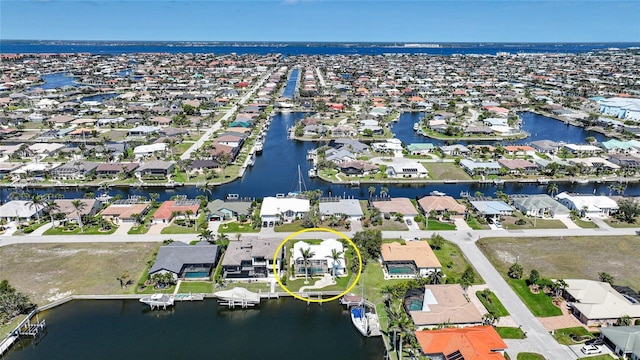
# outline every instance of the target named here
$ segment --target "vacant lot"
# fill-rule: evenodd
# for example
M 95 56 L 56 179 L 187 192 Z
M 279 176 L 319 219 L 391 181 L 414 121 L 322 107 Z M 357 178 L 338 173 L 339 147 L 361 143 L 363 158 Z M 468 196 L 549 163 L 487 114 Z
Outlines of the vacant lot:
M 531 269 L 537 269 L 542 277 L 567 279 L 572 278 L 581 278 L 597 280 L 599 272 L 606 272 L 614 276 L 615 284 L 626 285 L 636 289 L 640 289 L 640 274 L 637 270 L 636 264 L 640 258 L 640 238 L 633 236 L 623 236 L 619 237 L 573 237 L 527 238 L 493 238 L 481 239 L 477 244 L 501 273 L 505 275 L 509 266 L 514 263 L 518 254 L 520 264 L 525 268 L 524 277 L 527 277 Z
M 128 243 L 122 244 L 100 243 L 88 243 L 86 244 L 35 244 L 13 245 L 0 248 L 0 277 L 8 279 L 11 284 L 20 291 L 30 296 L 31 300 L 38 304 L 42 305 L 73 294 L 109 294 L 132 293 L 136 285 L 122 289 L 117 278 L 127 272 L 134 285 L 146 268 L 147 263 L 159 245 L 152 243 Z
M 429 175 L 429 179 L 436 180 L 467 180 L 472 179 L 464 170 L 454 163 L 448 162 L 449 163 L 429 162 L 420 162 L 427 170 Z

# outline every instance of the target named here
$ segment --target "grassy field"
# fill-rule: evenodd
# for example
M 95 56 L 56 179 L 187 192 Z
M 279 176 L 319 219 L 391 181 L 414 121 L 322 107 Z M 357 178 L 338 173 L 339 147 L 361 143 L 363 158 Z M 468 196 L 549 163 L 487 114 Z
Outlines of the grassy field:
M 0 248 L 0 272 L 17 290 L 26 294 L 39 306 L 73 294 L 112 294 L 133 293 L 135 285 L 122 289 L 117 278 L 126 272 L 135 284 L 147 267 L 148 262 L 159 245 L 154 243 L 84 243 L 82 244 L 36 244 L 12 245 Z
M 456 230 L 456 226 L 453 224 L 441 222 L 432 219 L 428 219 L 428 223 L 427 228 L 429 230 L 433 230 L 437 231 L 444 230 Z
M 182 281 L 178 293 L 202 293 L 211 294 L 213 291 L 213 282 L 193 281 Z
M 529 353 L 523 352 L 525 353 L 519 353 L 517 357 L 517 360 L 545 360 L 545 357 L 539 354 L 535 353 Z
M 530 291 L 529 287 L 524 280 L 507 279 L 507 281 L 512 288 L 518 295 L 526 306 L 530 309 L 534 316 L 539 317 L 543 317 L 558 316 L 562 315 L 561 309 L 554 305 L 551 297 L 542 292 L 535 294 Z
M 255 233 L 260 231 L 260 228 L 254 228 L 249 224 L 240 224 L 236 222 L 231 222 L 229 223 L 225 223 L 218 228 L 218 233 Z
M 443 246 L 439 249 L 435 249 L 433 250 L 436 256 L 439 260 L 442 266 L 442 271 L 446 276 L 445 280 L 448 282 L 452 281 L 455 282 L 459 280 L 462 274 L 468 265 L 470 265 L 468 261 L 464 256 L 458 246 L 448 241 L 444 241 Z M 474 284 L 482 284 L 484 282 L 478 273 L 474 269 L 475 275 L 475 280 Z
M 525 334 L 524 333 L 520 328 L 516 327 L 496 327 L 495 329 L 502 339 L 522 339 L 526 338 Z
M 570 328 L 559 329 L 555 330 L 553 336 L 560 344 L 565 345 L 572 345 L 579 344 L 583 343 L 588 340 L 595 337 L 595 336 L 583 327 L 574 327 Z M 573 338 L 580 340 L 581 341 L 574 341 Z
M 476 294 L 478 298 L 489 312 L 499 317 L 509 316 L 509 312 L 507 311 L 493 292 L 488 292 L 488 299 L 485 298 L 482 291 L 477 291 Z
M 421 162 L 428 172 L 430 179 L 437 180 L 467 180 L 472 179 L 464 170 L 454 163 L 450 162 L 443 163 L 437 162 Z
M 606 272 L 614 276 L 616 284 L 629 286 L 634 289 L 640 289 L 640 274 L 635 267 L 628 265 L 636 263 L 640 256 L 640 238 L 636 236 L 630 236 L 610 237 L 600 236 L 598 237 L 562 237 L 534 238 L 525 237 L 519 238 L 487 238 L 479 240 L 478 245 L 500 273 L 506 274 L 508 267 L 515 262 L 516 256 L 519 255 L 519 262 L 524 268 L 525 277 L 531 269 L 537 269 L 542 277 L 567 279 L 578 278 L 597 280 L 599 272 Z
M 554 219 L 534 219 L 525 217 L 511 216 L 506 216 L 501 219 L 502 227 L 506 229 L 566 229 L 566 225 L 562 221 Z M 515 223 L 520 219 L 525 220 L 525 224 L 521 225 Z

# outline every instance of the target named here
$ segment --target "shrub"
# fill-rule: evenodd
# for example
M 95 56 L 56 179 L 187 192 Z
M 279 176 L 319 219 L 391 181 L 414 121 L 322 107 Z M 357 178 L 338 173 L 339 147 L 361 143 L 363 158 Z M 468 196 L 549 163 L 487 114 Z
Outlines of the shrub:
M 525 225 L 526 223 L 527 222 L 523 219 L 519 219 L 514 223 L 517 225 Z

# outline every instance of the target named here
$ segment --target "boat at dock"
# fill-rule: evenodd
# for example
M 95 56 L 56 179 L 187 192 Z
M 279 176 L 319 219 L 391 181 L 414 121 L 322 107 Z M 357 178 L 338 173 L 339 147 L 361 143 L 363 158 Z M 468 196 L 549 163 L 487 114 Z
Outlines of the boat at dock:
M 431 197 L 432 196 L 446 196 L 446 193 L 438 191 L 434 191 L 436 190 L 430 192 Z
M 258 140 L 255 144 L 255 153 L 258 154 L 262 154 L 263 150 L 263 142 L 259 141 Z
M 142 297 L 139 301 L 142 303 L 149 305 L 152 309 L 161 307 L 165 309 L 169 306 L 174 306 L 175 297 L 171 295 L 163 294 L 157 293 L 159 294 L 153 294 L 149 296 Z
M 218 300 L 221 305 L 229 306 L 227 307 L 232 308 L 239 306 L 243 308 L 252 307 L 260 303 L 260 294 L 252 292 L 244 288 L 238 287 L 232 289 L 219 291 L 213 294 Z
M 416 122 L 415 124 L 414 122 L 413 129 L 415 131 L 417 131 L 418 130 L 420 126 L 418 122 Z

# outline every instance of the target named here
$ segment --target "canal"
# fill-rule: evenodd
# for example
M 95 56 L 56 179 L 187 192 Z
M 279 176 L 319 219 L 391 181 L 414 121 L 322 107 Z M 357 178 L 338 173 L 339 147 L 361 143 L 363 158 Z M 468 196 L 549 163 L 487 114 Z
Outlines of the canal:
M 352 325 L 349 314 L 337 301 L 308 305 L 304 302 L 289 298 L 263 300 L 258 308 L 229 310 L 219 306 L 215 300 L 177 303 L 173 310 L 152 310 L 135 300 L 76 300 L 40 314 L 40 319 L 47 319 L 47 334 L 37 343 L 28 339 L 20 340 L 5 357 L 10 360 L 63 359 L 283 359 L 330 359 L 335 358 L 361 360 L 383 359 L 385 350 L 381 338 L 364 338 Z

